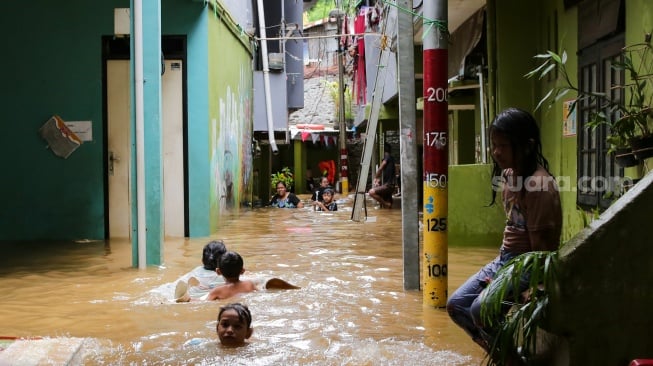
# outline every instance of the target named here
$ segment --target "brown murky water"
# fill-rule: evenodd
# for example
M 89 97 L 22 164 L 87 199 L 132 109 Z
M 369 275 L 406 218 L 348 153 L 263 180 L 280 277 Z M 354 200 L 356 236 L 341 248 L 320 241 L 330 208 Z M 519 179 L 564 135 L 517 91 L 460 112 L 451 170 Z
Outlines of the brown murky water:
M 449 318 L 444 310 L 423 307 L 421 291 L 403 291 L 401 210 L 378 210 L 368 201 L 369 215 L 375 222 L 351 222 L 351 201 L 340 201 L 338 212 L 320 213 L 308 208 L 295 210 L 264 208 L 244 212 L 240 218 L 230 221 L 215 237 L 198 239 L 170 239 L 165 242 L 164 265 L 140 270 L 131 267 L 131 247 L 129 242 L 89 242 L 4 245 L 0 264 L 0 336 L 89 337 L 85 350 L 85 364 L 128 365 L 404 365 L 480 365 L 485 355 Z M 302 287 L 298 290 L 255 292 L 225 301 L 176 304 L 170 300 L 175 280 L 201 263 L 201 248 L 211 239 L 224 239 L 228 249 L 243 254 L 248 273 L 280 277 Z M 254 334 L 248 346 L 236 349 L 225 349 L 218 344 L 214 329 L 219 305 L 235 300 L 246 303 L 253 312 Z M 475 248 L 450 246 L 449 251 L 449 290 L 453 291 L 471 274 L 496 254 L 496 248 Z

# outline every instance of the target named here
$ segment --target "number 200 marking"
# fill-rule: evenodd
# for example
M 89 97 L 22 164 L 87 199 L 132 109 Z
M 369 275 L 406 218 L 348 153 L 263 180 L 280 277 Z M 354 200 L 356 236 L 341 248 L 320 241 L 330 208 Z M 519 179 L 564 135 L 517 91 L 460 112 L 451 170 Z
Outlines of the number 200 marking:
M 427 102 L 446 102 L 448 98 L 448 94 L 447 89 L 443 88 L 440 88 L 428 87 L 426 91 L 426 98 Z

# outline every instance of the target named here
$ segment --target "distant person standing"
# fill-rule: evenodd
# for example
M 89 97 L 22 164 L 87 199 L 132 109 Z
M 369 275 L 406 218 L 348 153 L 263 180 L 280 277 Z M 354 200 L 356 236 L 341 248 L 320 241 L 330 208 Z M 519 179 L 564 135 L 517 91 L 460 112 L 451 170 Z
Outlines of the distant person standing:
M 369 195 L 381 204 L 381 208 L 392 208 L 393 201 L 392 197 L 395 187 L 396 172 L 395 171 L 395 163 L 394 159 L 391 155 L 391 147 L 389 144 L 385 144 L 384 149 L 384 157 L 376 172 L 372 187 L 368 192 Z

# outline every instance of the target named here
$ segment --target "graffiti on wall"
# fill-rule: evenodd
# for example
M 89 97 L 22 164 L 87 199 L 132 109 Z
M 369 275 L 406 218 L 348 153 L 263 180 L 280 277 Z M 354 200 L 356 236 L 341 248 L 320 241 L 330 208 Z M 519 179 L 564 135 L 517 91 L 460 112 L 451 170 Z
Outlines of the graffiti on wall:
M 211 214 L 223 214 L 239 207 L 240 203 L 245 201 L 251 189 L 250 181 L 252 168 L 251 151 L 251 130 L 252 122 L 251 99 L 251 77 L 247 76 L 246 69 L 241 67 L 239 79 L 235 88 L 231 85 L 225 85 L 224 92 L 217 99 L 218 113 L 217 118 L 212 118 L 210 127 L 211 139 Z

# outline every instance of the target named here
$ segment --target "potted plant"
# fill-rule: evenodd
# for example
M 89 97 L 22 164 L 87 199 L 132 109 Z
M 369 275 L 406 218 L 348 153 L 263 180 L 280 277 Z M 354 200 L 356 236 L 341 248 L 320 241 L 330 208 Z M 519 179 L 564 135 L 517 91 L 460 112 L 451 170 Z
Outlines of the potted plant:
M 618 163 L 628 166 L 636 165 L 643 159 L 653 156 L 653 136 L 650 124 L 653 120 L 653 48 L 651 44 L 651 34 L 646 34 L 644 42 L 624 47 L 621 52 L 622 60 L 612 64 L 613 69 L 626 72 L 630 80 L 621 84 L 612 85 L 612 89 L 624 90 L 626 98 L 624 102 L 612 100 L 608 94 L 584 90 L 577 86 L 570 79 L 566 68 L 567 56 L 565 51 L 558 53 L 551 51 L 544 54 L 534 56 L 543 60 L 542 64 L 528 73 L 526 77 L 538 76 L 540 79 L 556 69 L 562 74 L 563 84 L 553 88 L 541 99 L 536 108 L 540 108 L 544 104 L 552 105 L 570 92 L 574 92 L 578 95 L 570 107 L 572 112 L 578 102 L 596 103 L 599 107 L 599 111 L 590 114 L 587 126 L 591 128 L 607 125 L 609 130 L 606 140 L 610 147 L 609 152 L 615 154 Z
M 285 184 L 288 191 L 292 191 L 292 188 L 294 184 L 294 175 L 289 167 L 283 167 L 281 170 L 271 175 L 271 180 L 272 190 L 275 191 L 276 187 L 279 182 L 283 182 Z

